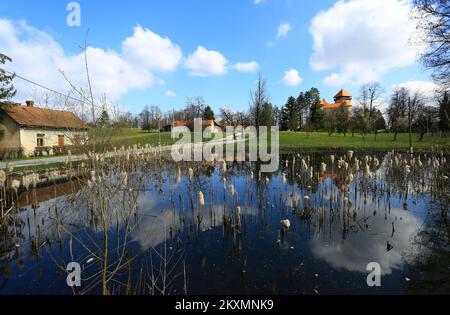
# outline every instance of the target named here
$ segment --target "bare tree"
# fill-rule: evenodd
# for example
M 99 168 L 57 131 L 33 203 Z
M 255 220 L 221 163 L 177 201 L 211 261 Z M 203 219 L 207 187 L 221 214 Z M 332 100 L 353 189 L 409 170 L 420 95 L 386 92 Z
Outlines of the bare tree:
M 369 128 L 374 131 L 375 126 L 373 117 L 375 109 L 380 105 L 380 99 L 383 95 L 384 91 L 383 87 L 377 82 L 372 82 L 361 86 L 360 91 L 360 97 L 359 101 L 365 112 L 367 113 Z
M 450 0 L 414 0 L 413 4 L 417 8 L 413 12 L 418 24 L 418 28 L 423 32 L 416 32 L 421 35 L 418 39 L 418 44 L 422 44 L 427 45 L 428 49 L 421 57 L 424 66 L 433 70 L 433 78 L 447 90 L 450 86 Z
M 250 110 L 253 122 L 256 128 L 257 132 L 257 138 L 259 138 L 259 128 L 261 124 L 261 112 L 262 114 L 264 103 L 268 102 L 268 98 L 266 88 L 266 80 L 262 78 L 261 72 L 259 73 L 255 91 L 251 91 L 251 106 Z

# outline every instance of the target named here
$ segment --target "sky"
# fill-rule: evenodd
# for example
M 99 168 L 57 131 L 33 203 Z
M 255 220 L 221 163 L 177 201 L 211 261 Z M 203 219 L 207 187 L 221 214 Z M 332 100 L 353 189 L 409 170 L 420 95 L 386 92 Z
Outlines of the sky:
M 360 85 L 378 80 L 384 88 L 386 98 L 395 87 L 403 86 L 429 94 L 435 87 L 417 57 L 427 48 L 414 43 L 415 25 L 409 14 L 410 2 L 405 0 L 351 0 L 343 1 L 323 0 L 317 1 L 295 0 L 130 0 L 126 1 L 80 0 L 75 3 L 63 0 L 0 0 L 0 52 L 12 57 L 13 62 L 4 66 L 7 70 L 63 93 L 70 89 L 61 72 L 77 87 L 86 87 L 86 79 L 83 48 L 87 37 L 87 55 L 94 96 L 98 99 L 103 95 L 111 102 L 128 111 L 139 113 L 145 105 L 158 105 L 163 112 L 184 108 L 186 98 L 200 96 L 217 112 L 221 106 L 236 110 L 248 109 L 251 90 L 254 86 L 259 72 L 267 81 L 268 94 L 273 105 L 282 106 L 290 95 L 296 96 L 302 91 L 317 87 L 321 93 L 321 97 L 330 101 L 340 89 L 345 88 L 357 98 Z M 41 96 L 45 91 L 17 78 L 14 83 L 18 91 L 15 100 L 20 102 Z

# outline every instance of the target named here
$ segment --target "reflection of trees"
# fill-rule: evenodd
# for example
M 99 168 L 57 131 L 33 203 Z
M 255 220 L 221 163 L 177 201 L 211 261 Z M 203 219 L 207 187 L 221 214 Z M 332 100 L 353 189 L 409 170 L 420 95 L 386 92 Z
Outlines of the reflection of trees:
M 449 211 L 450 199 L 447 197 L 430 205 L 429 216 L 423 227 L 413 239 L 413 244 L 417 249 L 417 254 L 414 258 L 413 264 L 411 264 L 408 277 L 412 279 L 407 283 L 408 291 L 415 294 L 450 294 L 450 236 Z
M 8 281 L 10 274 L 10 265 L 17 257 L 19 253 L 19 249 L 16 248 L 14 240 L 17 240 L 17 238 L 22 238 L 22 229 L 24 225 L 22 221 L 12 217 L 3 220 L 0 224 L 0 290 L 5 287 Z

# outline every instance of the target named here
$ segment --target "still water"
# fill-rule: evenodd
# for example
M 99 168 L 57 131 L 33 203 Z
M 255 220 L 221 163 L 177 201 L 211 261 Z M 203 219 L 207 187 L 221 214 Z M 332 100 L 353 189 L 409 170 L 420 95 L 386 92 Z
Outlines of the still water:
M 273 174 L 261 174 L 257 163 L 231 161 L 216 164 L 174 163 L 164 159 L 116 161 L 104 165 L 85 179 L 45 188 L 31 189 L 17 198 L 18 207 L 7 223 L 3 223 L 0 241 L 0 294 L 331 294 L 373 294 L 450 293 L 450 276 L 448 208 L 449 199 L 448 166 L 444 156 L 437 154 L 349 153 L 345 152 L 330 154 L 300 152 L 282 156 L 279 171 Z M 72 261 L 81 265 L 81 287 L 68 287 L 66 267 Z M 381 268 L 381 287 L 367 286 L 367 265 L 375 261 Z M 289 220 L 289 229 L 281 224 L 281 220 Z

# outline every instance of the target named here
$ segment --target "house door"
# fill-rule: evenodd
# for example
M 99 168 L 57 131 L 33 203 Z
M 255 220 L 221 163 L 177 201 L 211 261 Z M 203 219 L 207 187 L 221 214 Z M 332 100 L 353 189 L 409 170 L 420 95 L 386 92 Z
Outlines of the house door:
M 58 135 L 58 144 L 61 148 L 62 147 L 65 145 L 64 140 L 64 135 Z

